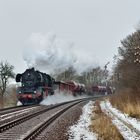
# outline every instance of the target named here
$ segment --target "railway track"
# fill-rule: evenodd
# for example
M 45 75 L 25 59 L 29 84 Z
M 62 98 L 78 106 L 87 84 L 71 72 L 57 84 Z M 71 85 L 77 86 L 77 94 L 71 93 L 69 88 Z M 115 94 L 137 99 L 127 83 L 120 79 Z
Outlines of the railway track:
M 0 111 L 9 110 L 11 109 L 23 107 L 23 105 L 19 105 L 21 106 L 17 106 L 5 108 L 0 109 Z
M 55 105 L 41 110 L 41 111 L 36 112 L 32 114 L 10 122 L 5 124 L 1 126 L 0 127 L 0 136 L 1 134 L 0 140 L 4 140 L 8 139 L 9 140 L 20 139 L 25 140 L 30 139 L 34 139 L 38 134 L 39 133 L 55 120 L 57 118 L 60 116 L 69 109 L 81 102 L 88 100 L 90 99 L 88 98 L 89 99 L 85 99 L 66 102 Z M 98 98 L 93 98 L 96 99 Z M 41 121 L 44 120 L 43 122 Z M 15 133 L 16 132 L 18 133 Z
M 26 108 L 22 109 L 22 107 L 20 110 L 8 113 L 4 114 L 5 115 L 0 115 L 0 126 L 11 121 L 16 119 L 30 114 L 37 111 L 38 110 L 44 107 L 45 108 L 47 107 L 37 105 L 35 106 L 30 107 L 32 106 L 28 107 L 30 108 Z
M 60 103 L 56 105 L 48 107 L 43 108 L 38 111 L 37 111 L 25 116 L 23 114 L 23 116 L 10 121 L 9 120 L 4 123 L 3 122 L 1 126 L 0 124 L 0 133 L 7 130 L 8 129 L 9 129 L 15 126 L 16 125 L 17 125 L 25 121 L 27 121 L 27 120 L 32 118 L 43 113 L 53 109 L 60 106 L 73 102 L 81 100 L 79 98 L 78 100 L 66 102 Z
M 20 105 L 22 106 L 17 106 L 8 108 L 0 109 L 0 116 L 6 114 L 15 112 L 21 110 L 34 107 L 39 106 L 37 105 L 25 105 L 27 106 Z
M 54 121 L 56 121 L 54 120 L 60 116 L 69 109 L 78 104 L 83 101 L 79 101 L 77 102 L 72 104 L 68 106 L 61 110 L 60 110 L 54 114 L 48 119 L 44 120 L 45 121 L 40 124 L 34 129 L 26 136 L 22 139 L 25 140 L 34 140 L 37 136 L 39 134 L 45 129 L 48 127 L 46 126 L 48 126 Z

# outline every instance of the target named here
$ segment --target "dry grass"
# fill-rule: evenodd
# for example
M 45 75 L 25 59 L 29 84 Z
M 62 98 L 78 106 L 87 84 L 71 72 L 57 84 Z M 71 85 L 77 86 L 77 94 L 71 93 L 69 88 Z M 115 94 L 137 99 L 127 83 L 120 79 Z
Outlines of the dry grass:
M 16 106 L 17 102 L 16 88 L 15 87 L 11 87 L 10 91 L 9 89 L 10 94 L 5 98 L 5 106 L 7 107 Z
M 110 98 L 110 101 L 113 106 L 117 108 L 123 112 L 127 113 L 127 114 L 132 117 L 139 118 L 140 120 L 140 95 L 136 93 L 135 94 L 131 91 L 130 93 L 130 90 L 126 90 L 121 93 L 114 95 Z
M 92 126 L 91 124 L 90 128 L 92 131 L 97 133 L 98 135 L 98 140 L 124 140 L 124 139 L 117 129 L 112 123 L 110 118 L 109 118 L 102 112 L 98 101 L 97 103 L 96 101 L 95 106 L 93 112 L 94 116 L 93 114 L 92 121 Z
M 11 87 L 9 91 L 3 98 L 3 100 L 0 96 L 0 108 L 4 108 L 9 107 L 16 106 L 17 102 L 16 89 L 15 87 Z M 3 105 L 2 103 L 3 101 Z

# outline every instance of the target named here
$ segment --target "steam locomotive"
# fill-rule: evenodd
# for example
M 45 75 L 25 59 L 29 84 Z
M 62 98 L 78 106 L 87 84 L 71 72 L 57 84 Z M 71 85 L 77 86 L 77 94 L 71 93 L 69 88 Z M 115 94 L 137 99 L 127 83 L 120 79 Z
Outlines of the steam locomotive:
M 43 73 L 39 71 L 37 71 L 33 68 L 29 69 L 27 69 L 24 73 L 16 75 L 16 82 L 21 82 L 21 86 L 19 87 L 17 91 L 18 93 L 18 100 L 23 104 L 38 103 L 43 100 L 44 96 L 51 95 L 55 94 L 54 93 L 54 86 L 55 80 L 49 75 L 45 73 Z
M 45 73 L 43 73 L 34 69 L 35 68 L 30 68 L 32 69 L 26 69 L 26 71 L 25 72 L 21 74 L 17 74 L 16 77 L 16 82 L 20 82 L 21 84 L 21 85 L 17 90 L 17 95 L 18 99 L 23 105 L 30 104 L 40 103 L 45 97 L 49 95 L 53 95 L 55 90 L 58 89 L 60 93 L 61 92 L 66 92 L 71 94 L 75 96 L 75 95 L 84 93 L 85 91 L 85 86 L 82 84 L 77 83 L 73 81 L 66 82 L 60 81 L 55 81 L 55 79 L 49 75 Z

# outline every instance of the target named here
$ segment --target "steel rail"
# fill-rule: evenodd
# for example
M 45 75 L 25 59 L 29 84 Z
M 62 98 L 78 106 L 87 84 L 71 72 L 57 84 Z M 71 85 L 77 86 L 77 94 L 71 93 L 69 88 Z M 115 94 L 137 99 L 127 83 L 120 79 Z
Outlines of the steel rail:
M 22 105 L 20 106 L 13 107 L 2 109 L 0 109 L 0 115 L 2 115 L 13 112 L 18 111 L 22 109 L 31 108 L 29 107 L 40 106 L 38 105 L 28 105 L 24 106 Z

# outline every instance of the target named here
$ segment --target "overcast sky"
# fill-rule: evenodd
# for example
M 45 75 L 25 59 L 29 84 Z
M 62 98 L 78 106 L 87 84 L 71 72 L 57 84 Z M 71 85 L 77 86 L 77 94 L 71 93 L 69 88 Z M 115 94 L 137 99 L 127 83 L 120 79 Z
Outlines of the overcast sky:
M 23 72 L 27 66 L 23 59 L 23 52 L 24 48 L 32 33 L 39 33 L 46 34 L 49 32 L 53 32 L 60 38 L 65 41 L 73 42 L 76 49 L 76 51 L 83 52 L 93 57 L 93 63 L 96 61 L 102 66 L 109 61 L 113 61 L 114 54 L 117 54 L 117 48 L 120 44 L 120 40 L 124 39 L 128 35 L 134 31 L 136 27 L 140 20 L 140 0 L 0 0 L 0 60 L 6 60 L 15 66 L 15 72 Z

